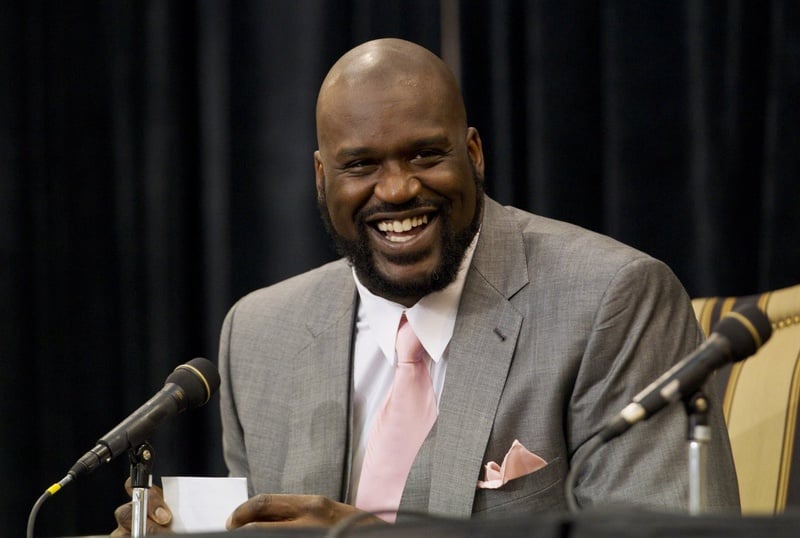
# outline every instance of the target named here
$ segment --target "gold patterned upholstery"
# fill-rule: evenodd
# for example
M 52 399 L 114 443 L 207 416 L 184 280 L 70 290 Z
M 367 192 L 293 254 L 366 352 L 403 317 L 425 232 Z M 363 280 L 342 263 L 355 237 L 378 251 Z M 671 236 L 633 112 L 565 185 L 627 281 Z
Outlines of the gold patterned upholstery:
M 731 310 L 747 304 L 756 304 L 766 313 L 772 324 L 773 333 L 771 339 L 753 356 L 719 371 L 714 382 L 722 384 L 725 391 L 723 410 L 728 428 L 739 485 L 743 514 L 767 514 L 783 512 L 787 505 L 800 506 L 800 446 L 795 450 L 798 405 L 800 401 L 800 284 L 790 287 L 746 297 L 719 297 L 697 298 L 692 301 L 696 316 L 707 335 L 721 317 Z

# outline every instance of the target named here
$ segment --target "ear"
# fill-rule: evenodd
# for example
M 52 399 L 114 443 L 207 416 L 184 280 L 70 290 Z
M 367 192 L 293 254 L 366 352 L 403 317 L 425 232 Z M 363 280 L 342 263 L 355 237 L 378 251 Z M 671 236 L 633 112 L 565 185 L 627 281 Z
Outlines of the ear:
M 325 188 L 324 182 L 325 178 L 324 169 L 319 149 L 314 152 L 314 163 L 317 195 L 318 199 L 322 199 Z
M 468 154 L 482 182 L 484 178 L 484 158 L 482 148 L 482 142 L 479 134 L 476 128 L 470 126 L 467 131 L 467 137 L 466 141 Z

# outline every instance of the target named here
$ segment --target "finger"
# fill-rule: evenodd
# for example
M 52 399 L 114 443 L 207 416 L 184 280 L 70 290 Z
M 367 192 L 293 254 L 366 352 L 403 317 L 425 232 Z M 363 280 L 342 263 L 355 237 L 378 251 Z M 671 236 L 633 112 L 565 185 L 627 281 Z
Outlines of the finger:
M 284 521 L 294 519 L 298 516 L 297 499 L 294 495 L 260 494 L 249 499 L 234 510 L 227 522 L 227 528 L 232 529 L 238 528 L 253 522 L 267 522 Z
M 171 522 L 173 516 L 171 511 L 165 501 L 163 496 L 163 492 L 161 488 L 155 485 L 148 488 L 148 517 L 157 523 L 162 526 L 168 526 Z
M 148 518 L 152 520 L 160 526 L 169 526 L 172 519 L 172 513 L 163 498 L 163 490 L 157 486 L 152 486 L 147 490 L 148 500 L 147 504 L 148 510 Z M 115 512 L 115 516 L 119 525 L 126 529 L 130 529 L 130 521 L 132 510 L 131 502 L 119 507 Z M 125 487 L 129 494 L 132 495 L 132 489 L 130 486 L 130 477 L 125 483 Z
M 298 527 L 306 528 L 311 527 L 320 527 L 320 524 L 308 524 L 301 521 L 303 520 L 284 520 L 280 521 L 260 521 L 250 522 L 235 529 L 239 531 L 243 530 L 260 529 L 282 529 Z
M 117 508 L 114 513 L 118 526 L 111 534 L 111 536 L 127 536 L 131 534 L 132 520 L 132 503 L 128 503 Z M 168 524 L 164 525 L 159 523 L 151 518 L 148 518 L 146 525 L 146 534 L 163 534 L 167 533 L 171 534 Z
M 152 535 L 173 534 L 172 530 L 168 527 L 162 526 L 155 523 L 150 520 L 148 520 L 146 527 L 146 535 Z
M 117 508 L 113 513 L 118 525 L 118 530 L 124 531 L 115 535 L 122 535 L 129 534 L 130 532 L 132 517 L 132 506 L 130 502 Z

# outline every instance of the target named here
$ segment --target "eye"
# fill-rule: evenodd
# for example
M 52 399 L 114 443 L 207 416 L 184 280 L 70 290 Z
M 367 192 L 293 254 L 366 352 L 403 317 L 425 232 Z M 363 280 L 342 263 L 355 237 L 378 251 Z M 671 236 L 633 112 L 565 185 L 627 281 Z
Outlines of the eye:
M 434 156 L 439 155 L 439 152 L 437 150 L 429 149 L 422 149 L 416 153 L 415 158 L 420 159 L 428 158 Z
M 416 151 L 412 159 L 415 164 L 426 165 L 432 165 L 436 163 L 440 160 L 444 153 L 440 150 L 429 148 L 427 148 Z
M 368 159 L 358 159 L 345 163 L 342 169 L 347 172 L 359 175 L 363 174 L 367 174 L 373 171 L 376 165 L 375 161 Z

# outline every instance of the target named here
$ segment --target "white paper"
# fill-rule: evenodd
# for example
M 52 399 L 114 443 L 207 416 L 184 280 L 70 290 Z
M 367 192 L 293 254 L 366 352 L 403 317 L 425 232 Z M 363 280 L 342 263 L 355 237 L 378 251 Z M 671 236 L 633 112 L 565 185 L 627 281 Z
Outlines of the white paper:
M 164 498 L 173 515 L 171 529 L 175 532 L 195 532 L 224 531 L 226 522 L 234 509 L 247 500 L 247 487 L 245 478 L 193 477 L 162 477 Z

